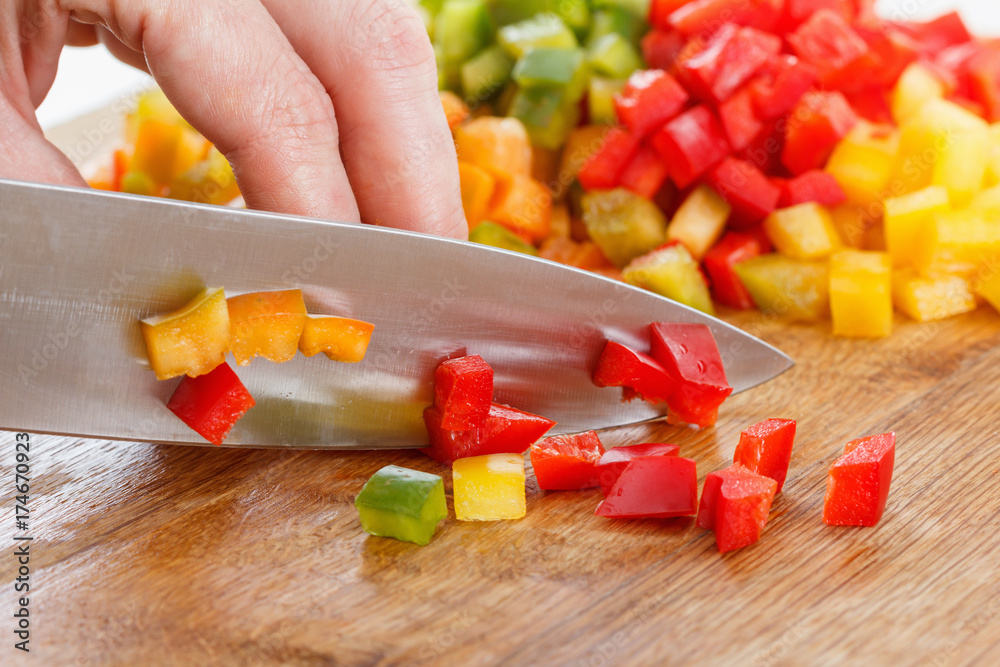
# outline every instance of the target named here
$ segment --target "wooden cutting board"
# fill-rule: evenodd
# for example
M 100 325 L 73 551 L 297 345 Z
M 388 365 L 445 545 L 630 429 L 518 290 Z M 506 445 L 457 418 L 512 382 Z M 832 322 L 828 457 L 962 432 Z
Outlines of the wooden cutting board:
M 727 401 L 716 427 L 702 431 L 666 426 L 618 429 L 604 436 L 607 445 L 670 440 L 698 462 L 700 477 L 729 464 L 740 430 L 767 416 L 798 419 L 798 436 L 788 479 L 759 544 L 721 556 L 711 535 L 687 519 L 618 521 L 593 516 L 600 492 L 540 492 L 529 473 L 527 517 L 516 522 L 462 523 L 449 518 L 426 548 L 364 534 L 352 503 L 366 478 L 391 462 L 445 475 L 447 469 L 415 452 L 353 453 L 237 450 L 91 441 L 35 436 L 31 440 L 30 664 L 196 665 L 568 664 L 585 666 L 649 664 L 762 665 L 1000 665 L 1000 316 L 985 307 L 973 315 L 927 326 L 899 322 L 894 336 L 877 342 L 833 339 L 826 326 L 791 325 L 754 312 L 727 318 L 788 352 L 799 364 L 783 377 Z M 820 521 L 827 469 L 849 439 L 892 429 L 898 436 L 895 474 L 885 516 L 876 528 L 828 527 Z M 4 587 L 0 597 L 0 663 L 13 664 L 25 657 L 13 649 L 16 559 L 0 558 Z M 14 434 L 3 439 L 4 553 L 13 551 Z

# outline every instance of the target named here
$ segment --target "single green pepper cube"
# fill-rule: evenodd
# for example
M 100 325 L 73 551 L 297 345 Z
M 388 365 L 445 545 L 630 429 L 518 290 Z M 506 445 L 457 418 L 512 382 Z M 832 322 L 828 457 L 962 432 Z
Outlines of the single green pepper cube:
M 541 13 L 530 19 L 502 27 L 497 33 L 497 41 L 508 55 L 516 59 L 522 57 L 529 49 L 542 47 L 563 48 L 569 49 L 578 46 L 578 42 L 572 30 L 554 13 Z
M 615 124 L 617 120 L 617 114 L 614 99 L 623 89 L 626 83 L 625 79 L 611 79 L 595 76 L 591 76 L 589 83 L 588 101 L 590 122 L 597 124 Z
M 522 88 L 515 94 L 507 114 L 522 121 L 528 131 L 529 137 L 534 145 L 551 150 L 558 150 L 565 142 L 569 134 L 579 121 L 579 109 L 575 101 L 568 97 L 568 88 Z
M 644 21 L 627 10 L 618 6 L 609 6 L 594 12 L 586 45 L 591 46 L 604 36 L 611 34 L 619 34 L 634 45 L 638 45 L 641 38 L 645 33 L 648 27 Z
M 588 49 L 588 61 L 592 69 L 601 74 L 614 78 L 625 79 L 634 71 L 643 67 L 643 63 L 634 46 L 624 37 L 616 33 L 611 33 L 596 40 Z
M 540 13 L 549 12 L 556 14 L 569 27 L 582 36 L 586 34 L 590 25 L 591 17 L 590 5 L 588 0 L 487 0 L 493 17 L 498 25 L 503 26 L 527 20 Z
M 488 521 L 517 519 L 523 517 L 526 511 L 524 460 L 522 454 L 491 454 L 459 459 L 453 462 L 453 488 L 456 519 L 463 521 Z
M 537 256 L 538 252 L 536 248 L 506 228 L 494 222 L 484 221 L 479 224 L 470 232 L 469 239 L 472 242 L 531 255 Z
M 447 510 L 442 477 L 432 474 L 390 465 L 379 470 L 368 480 L 355 500 L 363 529 L 371 535 L 390 537 L 422 545 L 428 544 L 435 532 L 439 522 L 447 516 Z
M 581 69 L 585 67 L 584 52 L 578 48 L 557 48 L 541 47 L 529 50 L 518 60 L 513 70 L 513 79 L 523 88 L 549 86 L 562 87 L 569 86 L 579 75 Z
M 440 57 L 439 64 L 452 65 L 456 68 L 487 46 L 491 40 L 493 32 L 492 20 L 483 0 L 446 0 L 436 16 L 433 30 L 435 43 L 440 47 Z
M 483 101 L 490 97 L 495 91 L 500 89 L 509 81 L 514 62 L 499 46 L 494 45 L 485 49 L 461 66 L 461 77 L 463 94 L 472 101 Z

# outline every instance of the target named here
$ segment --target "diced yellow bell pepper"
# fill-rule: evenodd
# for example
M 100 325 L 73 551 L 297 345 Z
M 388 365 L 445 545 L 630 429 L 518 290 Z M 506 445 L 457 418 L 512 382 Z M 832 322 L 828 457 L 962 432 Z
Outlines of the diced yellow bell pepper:
M 671 243 L 648 253 L 635 259 L 622 270 L 622 278 L 628 283 L 654 292 L 709 314 L 714 314 L 714 308 L 706 282 L 697 262 L 685 246 L 679 243 Z
M 666 219 L 662 212 L 654 203 L 622 188 L 611 190 L 596 190 L 585 193 L 581 201 L 583 220 L 589 235 L 610 261 L 619 267 L 623 267 L 636 258 L 663 244 L 666 239 Z
M 898 130 L 889 125 L 878 125 L 862 121 L 838 143 L 827 164 L 826 171 L 834 177 L 843 189 L 850 203 L 866 206 L 878 202 L 883 195 L 893 173 L 899 152 L 900 139 Z
M 983 271 L 984 275 L 977 276 L 972 285 L 975 293 L 987 301 L 995 310 L 1000 311 L 1000 272 L 995 264 L 987 271 Z
M 827 261 L 810 261 L 794 259 L 780 254 L 773 253 L 756 257 L 735 265 L 736 273 L 761 311 L 782 315 L 794 320 L 815 321 L 824 318 L 829 313 L 829 274 Z
M 834 208 L 830 212 L 832 223 L 844 245 L 854 248 L 863 249 L 867 231 L 870 226 L 877 223 L 866 212 L 866 207 L 853 204 L 843 204 Z
M 491 200 L 495 191 L 496 179 L 490 172 L 476 165 L 460 160 L 458 164 L 459 168 L 461 195 L 465 216 L 470 230 L 475 228 L 480 222 L 486 218 Z
M 944 273 L 949 274 L 968 274 L 975 271 L 982 263 L 995 261 L 1000 255 L 1000 225 L 990 211 L 968 209 L 961 211 L 954 211 L 934 214 L 917 243 L 915 255 L 915 266 L 926 274 Z
M 150 364 L 159 381 L 186 374 L 195 377 L 209 372 L 224 362 L 230 343 L 230 320 L 223 288 L 204 288 L 195 298 L 178 310 L 141 320 L 141 329 L 146 345 Z
M 887 336 L 891 333 L 893 312 L 892 303 L 891 262 L 887 253 L 853 250 L 843 250 L 833 255 L 830 260 L 830 303 L 834 336 L 875 338 Z
M 523 454 L 491 454 L 480 456 L 458 459 L 453 462 L 453 493 L 456 518 L 461 521 L 486 521 L 518 519 L 526 515 L 525 476 Z
M 213 145 L 205 158 L 186 171 L 182 173 L 169 185 L 168 196 L 173 199 L 219 205 L 227 204 L 241 194 L 232 168 L 229 162 Z
M 764 221 L 765 231 L 777 250 L 790 257 L 801 259 L 819 259 L 829 256 L 841 246 L 839 234 L 833 224 L 829 210 L 816 203 L 806 203 L 772 212 Z
M 997 185 L 981 191 L 975 195 L 970 203 L 969 208 L 982 211 L 992 211 L 994 218 L 1000 221 L 1000 185 Z
M 942 319 L 975 310 L 977 303 L 968 281 L 964 276 L 946 275 L 931 277 L 922 276 L 913 269 L 903 269 L 894 272 L 892 278 L 893 302 L 896 308 L 916 321 L 923 322 Z
M 680 241 L 699 262 L 708 251 L 720 238 L 725 228 L 726 222 L 731 212 L 731 206 L 709 186 L 702 184 L 693 190 L 676 211 L 666 230 L 667 239 Z
M 247 365 L 254 357 L 261 356 L 276 363 L 283 363 L 293 358 L 298 348 L 307 317 L 307 313 L 301 289 L 250 293 L 228 298 L 229 319 L 231 327 L 230 348 L 238 366 Z
M 886 199 L 885 204 L 884 226 L 887 249 L 893 261 L 893 265 L 899 267 L 913 264 L 927 226 L 935 214 L 950 211 L 949 192 L 942 186 L 930 186 L 924 189 L 901 196 Z
M 986 175 L 985 184 L 990 187 L 1000 185 L 1000 123 L 994 123 L 990 128 L 990 133 L 992 150 Z
M 311 357 L 322 351 L 330 360 L 350 363 L 360 362 L 364 358 L 374 328 L 372 324 L 350 318 L 309 314 L 306 319 L 298 346 L 304 356 Z
M 901 124 L 909 118 L 919 112 L 926 102 L 932 99 L 943 99 L 945 95 L 945 87 L 942 81 L 925 67 L 918 63 L 914 63 L 907 67 L 900 77 L 892 94 L 892 115 L 897 124 Z

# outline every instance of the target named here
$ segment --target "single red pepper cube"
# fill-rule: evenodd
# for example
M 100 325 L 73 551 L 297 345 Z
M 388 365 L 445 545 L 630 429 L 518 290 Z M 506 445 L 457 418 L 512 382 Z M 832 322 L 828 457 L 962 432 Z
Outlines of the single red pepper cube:
M 822 169 L 837 143 L 857 124 L 858 118 L 843 95 L 835 90 L 828 92 L 811 92 L 804 95 L 794 110 L 787 124 L 785 142 L 781 157 L 783 164 L 796 176 L 812 169 Z
M 640 138 L 659 128 L 683 109 L 689 98 L 687 91 L 668 73 L 660 69 L 637 70 L 629 78 L 621 93 L 615 97 L 616 114 L 620 123 L 629 129 L 632 134 Z
M 813 14 L 794 32 L 785 37 L 798 57 L 816 67 L 820 73 L 820 81 L 826 85 L 831 85 L 844 70 L 870 53 L 868 45 L 851 27 L 845 19 L 837 13 L 828 9 L 821 9 Z
M 216 445 L 221 445 L 234 425 L 256 402 L 227 363 L 222 363 L 210 372 L 196 377 L 185 376 L 178 385 L 166 406 L 186 424 L 208 441 Z
M 668 25 L 688 36 L 710 34 L 728 23 L 753 27 L 761 30 L 772 31 L 780 22 L 782 15 L 782 5 L 785 0 L 693 0 L 676 9 L 668 18 Z
M 780 208 L 786 208 L 805 203 L 815 202 L 828 207 L 834 207 L 846 201 L 846 194 L 833 176 L 827 172 L 820 170 L 811 170 L 791 179 L 781 179 L 780 185 L 781 191 L 781 197 L 778 204 Z
M 643 443 L 634 445 L 616 447 L 605 452 L 597 463 L 596 470 L 602 493 L 607 496 L 625 469 L 632 460 L 639 457 L 660 456 L 677 456 L 680 449 L 678 445 L 666 443 Z
M 732 393 L 732 387 L 728 383 L 717 345 L 709 327 L 703 324 L 658 322 L 650 325 L 653 358 L 657 360 L 678 385 L 676 390 L 667 398 L 667 405 L 672 419 L 703 427 L 715 424 L 718 406 Z
M 763 120 L 773 120 L 784 116 L 792 110 L 803 95 L 812 88 L 820 75 L 813 66 L 803 62 L 791 55 L 782 54 L 772 59 L 759 73 L 759 77 L 749 84 L 753 96 L 756 113 Z
M 736 151 L 745 150 L 765 129 L 767 124 L 758 117 L 755 109 L 753 91 L 748 87 L 737 92 L 718 107 L 719 118 L 731 148 Z
M 745 150 L 735 153 L 736 157 L 752 163 L 765 173 L 770 174 L 784 174 L 788 172 L 780 160 L 784 148 L 785 140 L 784 132 L 786 124 L 783 119 L 769 121 L 763 130 Z
M 420 451 L 440 462 L 449 465 L 457 459 L 489 454 L 508 453 L 522 454 L 536 441 L 555 425 L 554 421 L 504 405 L 493 403 L 490 408 L 489 415 L 482 426 L 464 431 L 443 429 L 441 425 L 442 413 L 433 406 L 426 409 L 423 415 L 431 446 Z
M 700 105 L 686 111 L 667 123 L 660 131 L 653 135 L 651 143 L 667 163 L 671 178 L 678 187 L 682 189 L 692 184 L 709 169 L 729 154 L 730 147 L 718 120 L 708 107 Z
M 612 189 L 618 186 L 622 172 L 638 150 L 639 146 L 639 138 L 624 129 L 618 128 L 613 128 L 604 135 L 604 144 L 588 158 L 579 171 L 577 177 L 580 183 L 586 190 L 605 189 Z
M 824 9 L 833 11 L 847 21 L 852 21 L 855 16 L 855 8 L 852 0 L 785 0 L 784 17 L 782 28 L 785 33 L 792 32 L 817 12 Z
M 707 40 L 703 49 L 678 63 L 678 75 L 701 100 L 717 104 L 727 100 L 781 49 L 781 40 L 777 37 L 751 28 L 739 27 L 731 23 L 725 23 Z
M 620 179 L 620 186 L 648 199 L 652 199 L 659 191 L 668 178 L 668 168 L 657 152 L 643 144 L 623 172 Z
M 777 207 L 781 192 L 780 188 L 771 182 L 763 172 L 750 162 L 730 157 L 723 160 L 707 174 L 706 179 L 709 184 L 732 208 L 729 224 L 733 229 L 744 229 L 760 223 Z
M 924 23 L 910 24 L 923 48 L 923 53 L 932 57 L 950 46 L 971 41 L 972 37 L 960 15 L 956 12 L 951 12 Z
M 834 462 L 829 471 L 823 513 L 823 521 L 830 525 L 874 526 L 878 523 L 884 512 L 893 473 L 895 446 L 895 434 L 891 432 L 850 441 L 845 447 L 844 454 Z
M 740 464 L 757 473 L 773 479 L 777 483 L 776 494 L 781 492 L 786 478 L 795 436 L 796 421 L 787 419 L 768 419 L 751 426 L 740 433 L 740 439 L 734 454 L 734 463 Z
M 551 436 L 540 440 L 530 447 L 530 458 L 540 490 L 572 490 L 592 488 L 600 485 L 597 465 L 605 451 L 596 432 L 589 431 L 574 435 Z
M 892 114 L 890 99 L 891 90 L 871 88 L 871 89 L 845 93 L 848 102 L 857 115 L 861 118 L 877 124 L 895 124 Z
M 673 68 L 678 57 L 687 40 L 681 33 L 671 30 L 654 29 L 647 33 L 641 40 L 641 48 L 644 60 L 649 67 L 658 69 L 669 70 Z
M 489 413 L 492 402 L 493 390 L 493 369 L 477 354 L 443 361 L 436 369 L 434 377 L 434 405 L 442 415 L 441 428 L 448 430 L 467 430 L 483 425 Z
M 689 0 L 652 0 L 649 4 L 648 20 L 650 25 L 657 30 L 666 30 L 670 29 L 669 20 L 669 16 L 677 9 L 691 1 Z
M 594 371 L 593 378 L 595 385 L 599 387 L 623 387 L 632 391 L 627 398 L 637 395 L 648 402 L 655 403 L 665 402 L 677 387 L 677 383 L 658 361 L 647 355 L 612 341 L 608 341 L 599 359 Z
M 594 513 L 599 516 L 630 519 L 639 518 L 669 518 L 695 515 L 697 511 L 697 475 L 695 460 L 674 456 L 641 456 L 631 460 Z
M 705 479 L 697 519 L 697 526 L 715 531 L 717 548 L 721 554 L 757 542 L 766 523 L 777 485 L 774 480 L 756 473 L 737 463 L 723 470 L 711 473 Z
M 755 308 L 755 303 L 736 273 L 735 266 L 739 263 L 765 253 L 759 238 L 755 235 L 738 232 L 727 232 L 713 248 L 703 257 L 703 263 L 711 281 L 712 294 L 716 301 L 733 308 L 748 310 Z

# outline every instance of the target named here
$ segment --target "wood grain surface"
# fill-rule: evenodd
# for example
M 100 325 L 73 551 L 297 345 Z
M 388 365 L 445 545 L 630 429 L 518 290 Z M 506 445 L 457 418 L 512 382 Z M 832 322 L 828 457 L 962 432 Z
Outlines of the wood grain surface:
M 717 427 L 699 432 L 665 425 L 618 429 L 603 435 L 607 445 L 670 440 L 698 462 L 700 477 L 729 464 L 740 430 L 767 416 L 798 419 L 798 436 L 787 483 L 758 545 L 719 556 L 712 536 L 688 519 L 616 521 L 593 516 L 600 492 L 540 492 L 529 473 L 527 517 L 516 522 L 462 523 L 449 518 L 428 547 L 368 536 L 360 528 L 352 500 L 370 474 L 388 462 L 443 474 L 450 493 L 448 469 L 414 452 L 356 453 L 233 450 L 31 437 L 31 654 L 14 651 L 15 558 L 0 558 L 0 663 L 49 665 L 399 665 L 403 664 L 512 665 L 996 665 L 1000 656 L 1000 315 L 984 308 L 972 315 L 929 326 L 898 322 L 894 336 L 877 342 L 833 339 L 825 326 L 792 325 L 752 313 L 727 317 L 791 354 L 798 366 L 778 379 L 726 402 Z M 896 467 L 886 514 L 876 528 L 831 528 L 820 521 L 827 469 L 849 439 L 888 430 L 897 431 Z M 14 435 L 0 432 L 3 440 L 4 554 L 13 553 Z

